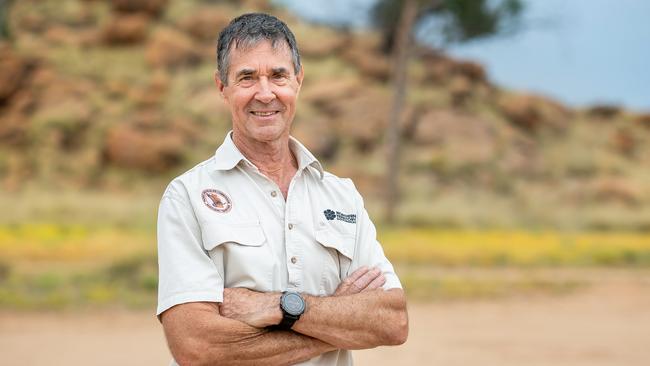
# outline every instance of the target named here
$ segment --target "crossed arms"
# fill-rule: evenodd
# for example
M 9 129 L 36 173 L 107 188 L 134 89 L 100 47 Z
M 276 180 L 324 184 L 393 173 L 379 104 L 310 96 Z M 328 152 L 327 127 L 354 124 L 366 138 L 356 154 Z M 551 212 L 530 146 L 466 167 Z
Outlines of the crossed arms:
M 381 345 L 397 345 L 405 342 L 408 334 L 408 321 L 405 297 L 401 289 L 383 290 L 384 278 L 379 270 L 361 267 L 343 281 L 332 296 L 325 297 L 303 296 L 307 304 L 306 311 L 294 325 L 291 331 L 269 331 L 265 327 L 279 323 L 282 317 L 279 305 L 280 293 L 261 293 L 242 288 L 225 289 L 223 303 L 195 302 L 175 306 L 162 313 L 161 319 L 167 340 L 173 356 L 180 365 L 241 365 L 289 365 L 305 361 L 323 353 L 339 349 L 358 349 L 371 348 Z

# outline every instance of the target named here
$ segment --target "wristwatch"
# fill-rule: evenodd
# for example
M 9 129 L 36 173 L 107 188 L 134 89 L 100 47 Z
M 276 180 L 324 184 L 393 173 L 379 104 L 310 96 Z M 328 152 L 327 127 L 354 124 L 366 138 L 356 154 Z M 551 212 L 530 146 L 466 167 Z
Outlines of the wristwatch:
M 293 325 L 300 317 L 304 312 L 306 308 L 306 304 L 304 300 L 300 294 L 296 292 L 288 291 L 282 293 L 280 300 L 280 307 L 283 313 L 283 317 L 277 328 L 285 330 L 290 330 Z

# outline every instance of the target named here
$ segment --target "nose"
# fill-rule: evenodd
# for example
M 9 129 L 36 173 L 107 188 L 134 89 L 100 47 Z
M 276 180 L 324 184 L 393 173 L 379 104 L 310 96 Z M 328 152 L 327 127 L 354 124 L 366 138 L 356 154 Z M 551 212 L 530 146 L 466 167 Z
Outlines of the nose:
M 274 100 L 276 96 L 271 89 L 271 86 L 267 77 L 261 77 L 258 84 L 259 86 L 257 93 L 255 95 L 255 99 L 260 102 L 267 104 Z

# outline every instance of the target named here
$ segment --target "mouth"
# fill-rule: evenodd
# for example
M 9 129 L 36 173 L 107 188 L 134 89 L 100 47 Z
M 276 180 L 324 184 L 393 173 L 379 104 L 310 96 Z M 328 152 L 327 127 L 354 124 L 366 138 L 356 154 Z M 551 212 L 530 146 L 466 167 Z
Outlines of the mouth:
M 258 117 L 269 117 L 279 113 L 279 111 L 251 111 L 250 113 Z

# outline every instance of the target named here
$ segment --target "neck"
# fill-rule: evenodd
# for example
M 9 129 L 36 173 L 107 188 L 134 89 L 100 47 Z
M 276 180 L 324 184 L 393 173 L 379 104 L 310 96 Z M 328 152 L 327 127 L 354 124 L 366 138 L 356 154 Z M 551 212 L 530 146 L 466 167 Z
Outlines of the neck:
M 286 197 L 286 193 L 290 182 L 298 169 L 298 165 L 296 160 L 289 148 L 289 138 L 288 134 L 277 140 L 263 142 L 247 139 L 234 131 L 232 137 L 234 143 L 243 155 L 253 164 L 266 176 L 277 184 Z

